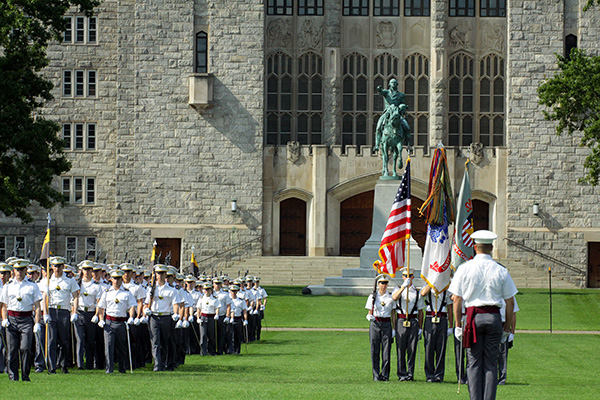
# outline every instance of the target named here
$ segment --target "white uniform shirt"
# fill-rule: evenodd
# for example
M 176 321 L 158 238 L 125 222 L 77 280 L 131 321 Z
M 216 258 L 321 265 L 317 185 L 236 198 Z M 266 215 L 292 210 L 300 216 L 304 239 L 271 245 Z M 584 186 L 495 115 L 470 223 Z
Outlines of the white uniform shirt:
M 70 309 L 70 303 L 74 293 L 81 289 L 74 279 L 69 278 L 64 274 L 59 279 L 53 276 L 50 280 L 49 289 L 49 308 Z M 47 280 L 42 281 L 43 292 L 47 292 Z
M 219 290 L 221 291 L 215 293 L 215 295 L 219 300 L 221 305 L 222 305 L 219 309 L 219 315 L 221 316 L 225 316 L 227 310 L 227 306 L 232 304 L 231 303 L 231 299 L 232 300 L 228 293 L 222 290 Z
M 216 314 L 217 310 L 221 305 L 219 299 L 213 295 L 209 296 L 205 295 L 201 297 L 196 306 L 202 314 Z
M 95 311 L 97 303 L 102 295 L 103 291 L 99 284 L 92 279 L 88 283 L 82 280 L 80 288 L 79 299 L 79 311 Z
M 250 309 L 255 309 L 255 299 L 256 301 L 255 295 L 252 290 L 245 290 L 244 294 L 244 298 L 247 302 L 249 310 Z
M 375 306 L 373 310 L 373 316 L 381 318 L 387 318 L 391 317 L 392 310 L 395 306 L 395 302 L 390 294 L 386 292 L 384 295 L 380 295 L 378 290 L 376 294 Z M 373 295 L 371 294 L 368 298 L 365 307 L 366 309 L 371 310 L 373 305 Z
M 142 286 L 133 282 L 134 281 L 130 281 L 129 283 L 122 282 L 122 286 L 131 292 L 135 299 L 138 300 L 144 300 L 146 296 L 146 294 Z
M 464 303 L 465 307 L 502 306 L 502 300 L 510 298 L 516 295 L 518 291 L 506 268 L 497 263 L 488 254 L 477 254 L 474 258 L 461 265 L 456 272 L 448 290 L 452 293 L 462 298 Z
M 231 299 L 231 309 L 234 315 L 234 317 L 239 317 L 243 316 L 243 311 L 248 309 L 245 300 L 238 297 L 235 298 L 237 299 Z
M 178 304 L 182 302 L 177 290 L 166 283 L 162 287 L 157 283 L 152 303 L 150 306 L 151 312 L 162 313 L 173 313 L 173 304 Z M 144 303 L 149 305 L 151 293 L 151 287 L 146 296 Z
M 190 293 L 187 290 L 183 289 L 179 289 L 179 293 L 182 299 L 183 299 L 185 309 L 186 308 L 193 307 L 195 304 L 194 300 Z
M 128 310 L 132 307 L 136 307 L 137 303 L 132 293 L 121 286 L 117 291 L 113 287 L 103 292 L 102 296 L 98 304 L 98 308 L 102 308 L 106 310 L 106 314 L 112 317 L 122 318 L 128 316 Z
M 21 282 L 18 282 L 15 278 L 3 286 L 0 292 L 0 303 L 6 304 L 9 311 L 27 312 L 33 310 L 33 304 L 38 301 L 42 301 L 42 296 L 37 285 L 25 279 Z
M 194 290 L 190 292 L 188 291 L 189 294 L 192 298 L 192 307 L 195 312 L 197 308 L 197 306 L 198 300 L 202 297 L 202 293 L 196 290 Z
M 420 310 L 426 307 L 423 297 L 419 294 L 418 301 L 417 298 L 417 290 L 415 286 L 411 285 L 408 289 L 404 289 L 397 301 L 398 305 L 399 313 L 404 314 L 413 314 L 413 308 L 415 314 Z M 393 293 L 394 293 L 401 288 L 397 285 L 394 289 Z M 417 302 L 417 306 L 415 309 L 415 300 Z M 408 308 L 407 305 L 407 295 L 408 297 Z
M 265 299 L 269 296 L 268 295 L 265 289 L 260 286 L 258 287 L 260 288 L 258 288 L 261 294 L 261 298 L 264 299 Z
M 502 318 L 502 322 L 505 322 L 506 320 L 506 303 L 503 299 L 502 304 L 502 306 L 500 310 L 501 318 Z M 517 303 L 516 296 L 514 302 L 514 307 L 513 312 L 515 313 L 519 311 L 520 310 Z

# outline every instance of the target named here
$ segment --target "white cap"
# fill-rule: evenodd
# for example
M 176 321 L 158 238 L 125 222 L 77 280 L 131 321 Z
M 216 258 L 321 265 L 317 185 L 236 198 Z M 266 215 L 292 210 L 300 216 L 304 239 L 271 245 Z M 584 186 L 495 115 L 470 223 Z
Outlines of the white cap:
M 475 232 L 471 235 L 471 237 L 475 243 L 486 244 L 492 244 L 495 239 L 496 241 L 497 237 L 498 236 L 494 233 L 488 230 L 479 230 Z
M 379 282 L 389 282 L 391 278 L 388 274 L 382 273 L 383 274 L 379 274 L 376 278 L 376 280 L 379 284 Z

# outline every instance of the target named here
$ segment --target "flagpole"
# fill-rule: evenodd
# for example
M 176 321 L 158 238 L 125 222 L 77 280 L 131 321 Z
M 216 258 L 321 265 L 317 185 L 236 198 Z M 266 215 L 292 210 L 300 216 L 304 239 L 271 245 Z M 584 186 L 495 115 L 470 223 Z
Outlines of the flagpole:
M 407 273 L 407 278 L 410 279 L 410 241 L 412 226 L 411 224 L 411 228 L 408 232 L 408 237 L 406 241 L 407 249 L 406 263 Z M 404 326 L 409 327 L 410 323 L 408 319 L 409 312 L 408 307 L 409 309 L 409 285 L 406 288 L 406 318 Z M 411 212 L 410 207 L 407 212 L 409 222 L 411 219 Z M 410 191 L 407 195 L 407 199 L 410 199 L 411 194 Z M 410 155 L 407 160 L 407 166 L 410 162 Z
M 49 317 L 49 299 L 50 291 L 49 287 L 50 281 L 49 264 L 50 254 L 49 247 L 51 217 L 50 213 L 48 213 L 47 221 L 48 221 L 47 235 L 48 237 L 48 253 L 46 259 L 46 270 L 47 280 L 45 308 L 45 312 Z M 45 354 L 46 368 L 49 374 L 51 369 L 48 351 L 49 324 L 49 323 L 49 319 L 45 326 Z

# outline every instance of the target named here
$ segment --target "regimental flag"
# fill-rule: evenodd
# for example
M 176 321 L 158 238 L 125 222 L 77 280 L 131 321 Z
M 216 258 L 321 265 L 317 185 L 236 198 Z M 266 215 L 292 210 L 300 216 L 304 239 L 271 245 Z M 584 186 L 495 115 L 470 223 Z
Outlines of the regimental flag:
M 401 181 L 400 186 L 393 204 L 382 239 L 379 251 L 381 262 L 377 261 L 373 264 L 378 273 L 387 273 L 394 278 L 397 270 L 405 266 L 406 258 L 406 244 L 410 237 L 411 231 L 411 196 L 410 173 L 410 159 L 408 159 L 404 174 Z
M 191 263 L 191 267 L 194 276 L 197 276 L 199 269 L 198 264 L 196 260 L 194 252 L 194 248 L 192 248 Z
M 159 262 L 159 260 L 157 260 L 157 253 L 156 255 L 157 249 L 157 243 L 158 242 L 154 241 L 153 246 L 151 258 L 151 266 L 153 266 Z
M 46 234 L 44 239 L 40 257 L 40 261 L 49 259 L 50 255 L 51 255 L 50 250 L 50 230 L 51 218 L 49 213 L 48 216 L 48 222 Z
M 451 267 L 454 271 L 463 263 L 473 258 L 474 254 L 473 243 L 471 236 L 474 230 L 472 218 L 473 208 L 471 197 L 471 189 L 468 171 L 468 163 L 465 167 L 464 176 L 458 198 L 458 206 L 456 223 L 451 256 Z

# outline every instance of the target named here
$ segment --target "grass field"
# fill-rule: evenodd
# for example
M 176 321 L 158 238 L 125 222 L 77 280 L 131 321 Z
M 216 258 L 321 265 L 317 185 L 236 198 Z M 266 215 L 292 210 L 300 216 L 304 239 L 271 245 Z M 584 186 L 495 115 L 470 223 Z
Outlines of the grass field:
M 368 334 L 364 332 L 321 331 L 317 332 L 265 331 L 261 341 L 247 346 L 248 353 L 237 356 L 208 357 L 188 356 L 185 364 L 174 372 L 152 373 L 149 367 L 124 375 L 116 373 L 109 377 L 101 371 L 73 371 L 68 375 L 32 374 L 32 383 L 10 383 L 5 375 L 0 377 L 0 399 L 58 398 L 63 399 L 97 399 L 101 398 L 128 399 L 198 398 L 207 396 L 211 398 L 274 399 L 367 399 L 400 397 L 407 398 L 468 399 L 468 389 L 464 385 L 458 395 L 455 380 L 453 351 L 448 351 L 446 359 L 446 384 L 429 384 L 424 382 L 422 344 L 416 372 L 416 382 L 375 382 L 371 380 Z M 597 399 L 600 382 L 600 335 L 523 333 L 516 335 L 515 345 L 509 354 L 508 384 L 498 388 L 498 399 Z M 323 297 L 298 295 L 300 288 L 272 287 L 267 289 L 270 295 L 266 325 L 274 327 L 367 328 L 363 297 Z M 600 291 L 564 291 L 554 296 L 554 329 L 599 330 Z M 522 310 L 519 315 L 519 329 L 547 329 L 547 292 L 530 290 L 519 296 L 518 301 Z M 392 377 L 396 372 L 396 355 L 392 351 Z M 582 303 L 590 307 L 589 312 L 580 313 L 578 309 Z

